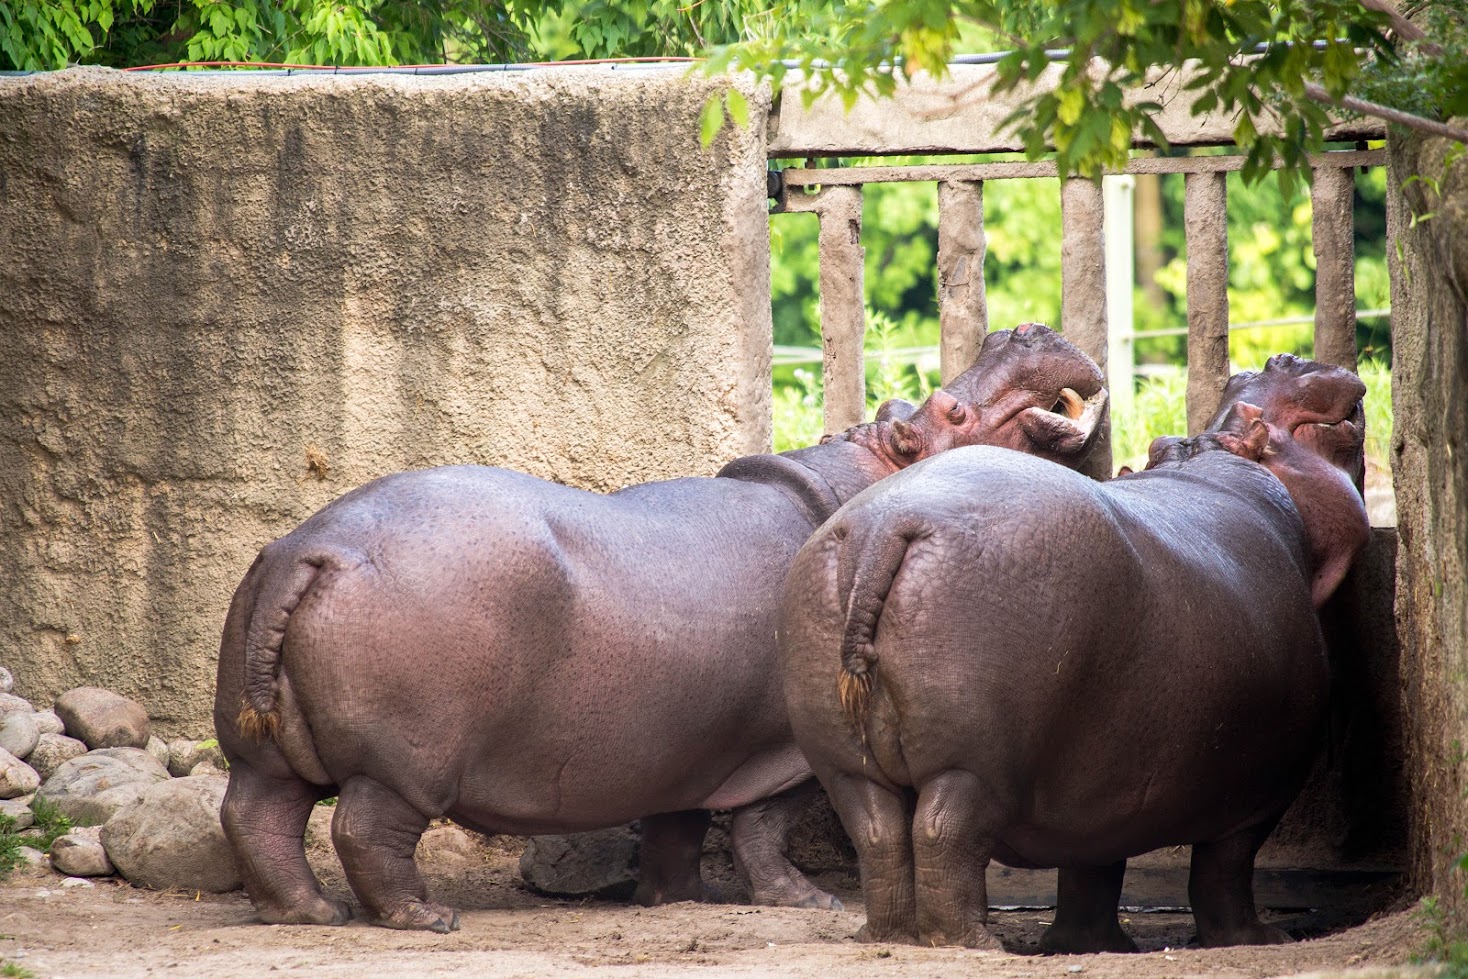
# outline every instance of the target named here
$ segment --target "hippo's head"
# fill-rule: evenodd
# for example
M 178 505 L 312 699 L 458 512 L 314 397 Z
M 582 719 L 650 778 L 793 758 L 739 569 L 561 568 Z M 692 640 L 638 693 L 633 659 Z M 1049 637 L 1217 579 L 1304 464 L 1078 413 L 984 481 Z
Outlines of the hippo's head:
M 1091 359 L 1057 333 L 1041 324 L 1024 324 L 1014 329 L 989 333 L 973 366 L 915 408 L 906 402 L 888 401 L 878 410 L 875 422 L 835 437 L 862 442 L 900 468 L 954 447 L 979 444 L 1007 447 L 1077 467 L 1093 446 L 1108 400 L 1102 374 Z
M 1287 489 L 1304 525 L 1306 546 L 1312 571 L 1311 586 L 1312 600 L 1318 609 L 1333 593 L 1369 539 L 1369 523 L 1361 496 L 1350 475 L 1362 463 L 1359 443 L 1356 456 L 1339 465 L 1312 445 L 1296 439 L 1285 426 L 1270 419 L 1263 408 L 1243 400 L 1233 403 L 1203 434 L 1189 438 L 1167 437 L 1155 439 L 1149 450 L 1148 470 L 1180 467 L 1205 452 L 1225 451 L 1257 463 L 1269 470 Z
M 1364 385 L 1355 374 L 1343 368 L 1303 359 L 1287 353 L 1271 357 L 1262 371 L 1236 373 L 1226 384 L 1220 410 L 1205 429 L 1212 432 L 1221 428 L 1238 402 L 1259 406 L 1264 421 L 1289 433 L 1296 442 L 1308 447 L 1346 472 L 1360 493 L 1364 488 Z

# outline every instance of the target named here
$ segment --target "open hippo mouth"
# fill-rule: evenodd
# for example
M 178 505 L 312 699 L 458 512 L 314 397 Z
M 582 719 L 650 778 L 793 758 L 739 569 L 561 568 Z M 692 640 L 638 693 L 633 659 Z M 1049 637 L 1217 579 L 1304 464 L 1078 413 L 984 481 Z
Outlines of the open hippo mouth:
M 1079 451 L 1091 442 L 1097 433 L 1109 399 L 1106 387 L 1100 387 L 1089 397 L 1084 397 L 1072 387 L 1061 388 L 1059 397 L 1048 407 L 1033 404 L 1020 407 L 1009 415 L 1036 445 L 1051 451 L 1070 453 Z

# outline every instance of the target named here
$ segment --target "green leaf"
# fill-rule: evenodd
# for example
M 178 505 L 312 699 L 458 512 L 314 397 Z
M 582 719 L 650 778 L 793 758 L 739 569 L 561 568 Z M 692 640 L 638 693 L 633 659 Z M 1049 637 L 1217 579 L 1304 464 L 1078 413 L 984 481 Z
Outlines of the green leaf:
M 730 87 L 725 96 L 725 102 L 729 117 L 737 127 L 744 128 L 748 126 L 749 118 L 749 109 L 747 99 L 738 89 Z
M 703 147 L 708 148 L 717 136 L 722 128 L 724 121 L 724 109 L 721 101 L 717 94 L 709 97 L 704 104 L 699 117 L 700 140 Z

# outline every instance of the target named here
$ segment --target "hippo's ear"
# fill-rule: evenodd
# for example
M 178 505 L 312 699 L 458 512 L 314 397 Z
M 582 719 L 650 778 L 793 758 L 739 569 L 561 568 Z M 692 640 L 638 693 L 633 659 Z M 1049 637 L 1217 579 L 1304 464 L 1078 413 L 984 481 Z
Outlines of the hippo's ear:
M 906 421 L 917 411 L 917 407 L 909 402 L 898 398 L 894 398 L 883 402 L 877 409 L 875 417 L 875 422 L 892 421 Z
M 1262 461 L 1268 449 L 1271 435 L 1270 426 L 1260 418 L 1255 417 L 1249 421 L 1247 430 L 1242 433 L 1231 431 L 1220 432 L 1217 437 L 1219 445 L 1236 455 L 1257 462 Z
M 1122 465 L 1119 469 L 1116 475 L 1118 478 L 1124 476 L 1130 475 L 1135 471 L 1130 465 Z
M 1151 469 L 1162 463 L 1167 457 L 1172 449 L 1183 442 L 1184 438 L 1180 436 L 1161 436 L 1153 440 L 1149 447 L 1147 469 Z
M 908 457 L 917 455 L 923 447 L 924 441 L 921 435 L 913 424 L 904 420 L 896 420 L 890 423 L 888 442 L 888 447 L 891 452 L 898 456 Z

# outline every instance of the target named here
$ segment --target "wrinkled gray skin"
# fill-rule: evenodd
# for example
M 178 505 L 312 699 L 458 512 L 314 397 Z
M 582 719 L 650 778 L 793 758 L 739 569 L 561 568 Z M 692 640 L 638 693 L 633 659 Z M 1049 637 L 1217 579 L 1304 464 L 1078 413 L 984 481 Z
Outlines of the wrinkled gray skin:
M 922 462 L 856 496 L 811 538 L 792 566 L 779 620 L 784 686 L 794 732 L 858 851 L 868 918 L 858 939 L 999 948 L 988 928 L 984 868 L 992 858 L 1012 867 L 1060 867 L 1058 910 L 1042 946 L 1053 952 L 1131 951 L 1115 914 L 1127 858 L 1162 846 L 1193 843 L 1190 897 L 1203 945 L 1285 942 L 1285 934 L 1258 921 L 1252 897 L 1253 856 L 1299 790 L 1321 741 L 1327 694 L 1327 662 L 1315 609 L 1336 586 L 1370 533 L 1360 497 L 1344 472 L 1241 403 L 1219 424 L 1227 430 L 1188 439 L 1158 440 L 1151 469 L 1098 484 L 1057 466 L 1001 449 L 965 448 Z
M 500 469 L 458 466 L 392 475 L 350 492 L 262 551 L 236 592 L 222 640 L 214 720 L 232 775 L 221 815 L 250 896 L 266 922 L 332 924 L 348 920 L 348 907 L 323 895 L 304 858 L 303 831 L 314 802 L 339 795 L 331 832 L 350 885 L 372 918 L 386 926 L 447 931 L 458 926 L 455 911 L 430 901 L 412 858 L 428 821 L 442 816 L 483 832 L 529 834 L 584 831 L 642 818 L 643 842 L 638 900 L 649 903 L 703 898 L 698 858 L 711 809 L 732 808 L 734 858 L 757 903 L 840 906 L 805 879 L 782 855 L 788 830 L 814 783 L 790 733 L 777 680 L 774 618 L 784 574 L 800 545 L 843 501 L 901 467 L 954 445 L 988 441 L 1079 464 L 1089 447 L 1106 398 L 1099 371 L 1084 355 L 1044 326 L 1028 325 L 989 336 L 973 369 L 919 407 L 889 403 L 877 420 L 807 449 L 735 460 L 715 478 L 676 479 L 598 495 Z

